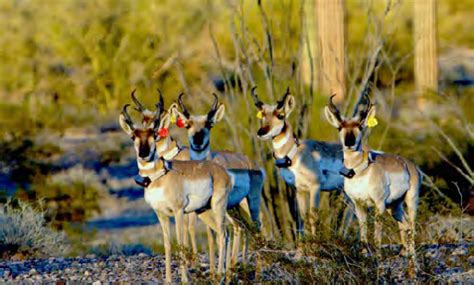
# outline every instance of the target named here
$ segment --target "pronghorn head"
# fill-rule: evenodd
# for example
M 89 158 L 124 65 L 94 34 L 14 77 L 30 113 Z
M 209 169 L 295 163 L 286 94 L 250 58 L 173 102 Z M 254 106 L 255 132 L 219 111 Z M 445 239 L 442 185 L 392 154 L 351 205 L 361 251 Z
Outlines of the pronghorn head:
M 178 98 L 179 108 L 175 102 L 170 108 L 170 112 L 175 116 L 182 121 L 183 127 L 187 128 L 188 132 L 188 137 L 191 148 L 196 151 L 203 151 L 209 146 L 210 140 L 210 132 L 213 126 L 223 118 L 225 111 L 225 107 L 223 103 L 219 103 L 217 95 L 213 94 L 215 99 L 209 112 L 205 115 L 191 115 L 181 99 L 185 94 L 180 94 Z
M 128 113 L 127 108 L 131 105 L 125 104 L 119 117 L 120 127 L 130 136 L 134 143 L 134 146 L 139 160 L 150 161 L 154 159 L 156 149 L 156 145 L 155 141 L 160 139 L 159 130 L 168 127 L 170 123 L 169 113 L 163 113 L 163 107 L 162 102 L 156 104 L 157 111 L 151 114 L 151 111 L 144 109 L 143 107 L 135 97 L 133 92 L 131 97 L 137 106 L 136 110 L 144 114 L 144 117 L 140 125 L 135 124 Z M 144 112 L 146 112 L 146 118 Z
M 371 103 L 370 99 L 366 94 L 364 104 L 359 104 L 357 110 L 352 118 L 347 119 L 342 116 L 332 100 L 335 95 L 330 96 L 329 104 L 325 108 L 325 115 L 330 124 L 337 128 L 339 131 L 340 140 L 345 150 L 346 149 L 356 151 L 360 149 L 362 140 L 364 133 L 368 126 L 368 118 L 375 117 L 375 106 Z
M 280 100 L 276 104 L 272 105 L 265 104 L 261 101 L 259 99 L 255 91 L 256 87 L 252 87 L 252 98 L 253 96 L 254 103 L 257 108 L 259 112 L 257 116 L 261 122 L 261 126 L 257 133 L 258 137 L 265 140 L 270 139 L 280 134 L 286 125 L 286 121 L 293 109 L 295 105 L 295 101 L 294 97 L 290 94 L 289 87 L 287 88 L 286 92 Z

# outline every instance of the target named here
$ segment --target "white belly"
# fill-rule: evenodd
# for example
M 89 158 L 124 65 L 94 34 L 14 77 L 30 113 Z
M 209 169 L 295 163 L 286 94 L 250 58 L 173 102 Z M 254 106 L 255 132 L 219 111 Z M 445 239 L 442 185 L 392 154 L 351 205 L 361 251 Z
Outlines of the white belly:
M 187 199 L 187 203 L 184 209 L 185 213 L 193 212 L 203 208 L 207 205 L 213 193 L 212 181 L 209 177 L 208 179 L 197 180 L 191 181 L 185 181 L 183 186 L 185 195 Z

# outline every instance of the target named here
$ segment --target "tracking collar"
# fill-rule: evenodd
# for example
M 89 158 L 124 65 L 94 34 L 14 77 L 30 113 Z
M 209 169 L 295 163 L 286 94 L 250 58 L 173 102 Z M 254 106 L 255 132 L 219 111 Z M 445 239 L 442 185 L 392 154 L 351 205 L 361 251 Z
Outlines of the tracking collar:
M 366 169 L 367 169 L 369 165 L 373 162 L 372 153 L 369 151 L 363 151 L 363 157 L 360 163 L 354 167 L 350 169 L 349 169 L 344 166 L 343 166 L 339 172 L 339 173 L 345 177 L 350 179 L 354 177 L 356 174 L 360 173 Z

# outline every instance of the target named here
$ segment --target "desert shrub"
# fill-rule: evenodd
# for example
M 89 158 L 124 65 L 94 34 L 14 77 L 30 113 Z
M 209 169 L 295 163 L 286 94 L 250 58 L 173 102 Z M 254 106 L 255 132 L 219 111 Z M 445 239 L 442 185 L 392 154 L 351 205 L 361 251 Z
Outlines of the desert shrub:
M 94 171 L 85 169 L 81 166 L 77 166 L 50 176 L 45 179 L 41 179 L 32 185 L 32 189 L 20 195 L 34 201 L 40 199 L 44 201 L 46 209 L 46 217 L 55 227 L 62 228 L 66 222 L 82 222 L 91 217 L 96 213 L 100 212 L 98 201 L 101 193 L 105 192 L 105 188 L 97 174 Z
M 15 206 L 11 201 L 0 208 L 0 257 L 7 258 L 19 254 L 26 256 L 42 257 L 47 256 L 59 256 L 67 254 L 69 246 L 64 232 L 57 231 L 48 226 L 45 216 L 45 212 L 36 210 L 28 203 L 17 201 Z

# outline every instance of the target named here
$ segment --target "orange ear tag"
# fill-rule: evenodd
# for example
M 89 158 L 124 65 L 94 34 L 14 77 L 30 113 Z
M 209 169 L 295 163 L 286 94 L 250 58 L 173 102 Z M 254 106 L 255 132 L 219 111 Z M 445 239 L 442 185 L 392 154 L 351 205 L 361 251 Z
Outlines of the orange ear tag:
M 160 128 L 158 132 L 159 136 L 163 138 L 168 136 L 169 133 L 167 128 Z

